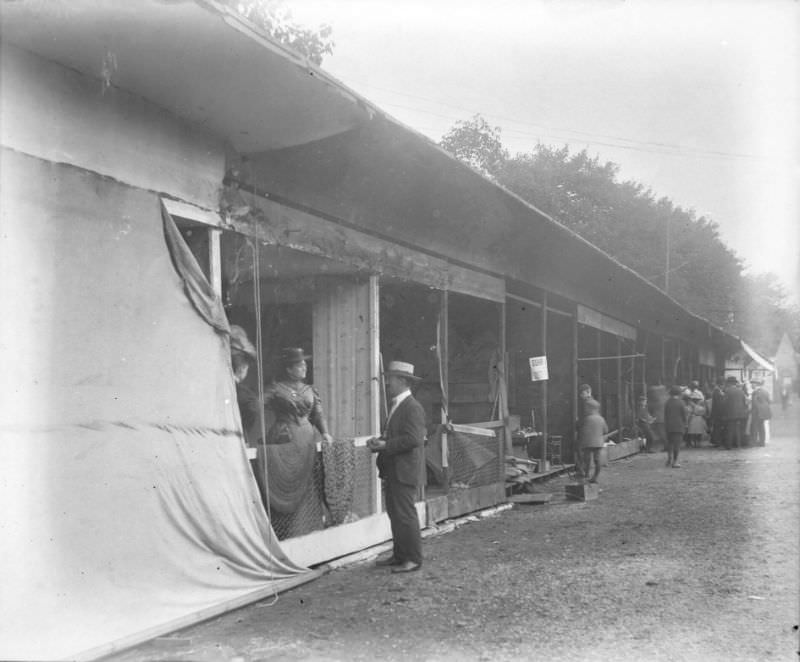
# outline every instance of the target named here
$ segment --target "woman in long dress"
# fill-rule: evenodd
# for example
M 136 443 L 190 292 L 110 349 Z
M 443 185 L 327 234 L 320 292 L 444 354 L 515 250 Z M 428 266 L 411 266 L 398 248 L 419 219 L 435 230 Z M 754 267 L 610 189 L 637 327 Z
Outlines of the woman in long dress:
M 328 431 L 319 394 L 312 386 L 306 383 L 307 359 L 312 358 L 300 348 L 285 348 L 281 355 L 281 375 L 265 389 L 264 404 L 274 416 L 274 422 L 269 428 L 265 445 L 267 505 L 274 531 L 280 539 L 299 535 L 323 528 L 325 524 L 325 508 L 322 496 L 322 474 L 317 452 L 317 442 L 332 443 L 332 438 Z
M 696 448 L 700 447 L 703 435 L 707 433 L 706 418 L 707 413 L 703 394 L 698 389 L 691 393 L 687 407 L 689 415 L 687 434 L 687 446 Z

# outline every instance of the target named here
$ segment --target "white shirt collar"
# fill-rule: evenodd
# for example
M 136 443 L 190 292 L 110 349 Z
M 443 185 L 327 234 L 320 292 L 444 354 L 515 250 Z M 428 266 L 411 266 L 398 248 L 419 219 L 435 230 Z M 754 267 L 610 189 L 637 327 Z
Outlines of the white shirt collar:
M 392 398 L 392 402 L 393 406 L 397 406 L 408 397 L 412 394 L 409 388 Z

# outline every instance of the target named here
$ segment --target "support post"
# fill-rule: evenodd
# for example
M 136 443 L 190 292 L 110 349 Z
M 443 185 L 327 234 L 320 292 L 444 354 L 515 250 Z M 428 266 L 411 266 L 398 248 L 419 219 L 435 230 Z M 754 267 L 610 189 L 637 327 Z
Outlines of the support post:
M 440 322 L 439 329 L 440 337 L 438 341 L 440 345 L 441 363 L 441 374 L 442 406 L 440 410 L 440 419 L 443 424 L 448 423 L 449 400 L 449 298 L 447 290 L 442 290 L 440 298 Z M 448 495 L 450 486 L 451 472 L 449 465 L 449 450 L 447 433 L 443 430 L 441 449 L 442 454 L 441 461 L 443 471 L 444 493 Z
M 572 396 L 571 400 L 572 422 L 577 421 L 578 417 L 578 388 L 579 384 L 578 361 L 578 340 L 579 336 L 578 329 L 577 304 L 572 322 L 572 363 L 571 368 L 572 380 Z M 573 457 L 573 462 L 577 465 L 578 461 L 577 452 L 577 436 L 574 423 L 572 429 L 572 438 L 571 449 Z
M 369 329 L 370 355 L 372 369 L 370 395 L 370 421 L 371 433 L 374 437 L 380 434 L 381 409 L 381 381 L 383 377 L 380 368 L 380 339 L 379 300 L 380 285 L 378 276 L 372 275 L 369 279 Z M 372 513 L 376 514 L 381 512 L 381 486 L 377 471 L 376 454 L 372 453 L 371 460 L 373 468 L 372 475 Z
M 597 364 L 597 389 L 596 398 L 601 406 L 601 412 L 604 416 L 606 413 L 603 409 L 603 361 L 599 361 Z M 599 329 L 595 330 L 597 354 L 599 356 L 603 356 L 604 354 L 602 347 L 602 333 Z
M 542 404 L 541 408 L 542 432 L 542 466 L 546 468 L 547 464 L 548 416 L 548 380 L 542 381 Z M 542 325 L 541 329 L 542 345 L 542 355 L 547 357 L 547 335 L 548 317 L 547 292 L 543 290 L 542 311 Z
M 508 371 L 509 369 L 508 358 L 506 351 L 506 315 L 507 311 L 505 301 L 500 303 L 500 322 L 499 336 L 500 356 L 503 364 L 502 383 L 502 391 L 505 393 L 504 402 L 500 403 L 499 413 L 503 413 L 503 424 L 504 436 L 503 443 L 499 445 L 500 462 L 499 463 L 499 482 L 505 482 L 505 457 L 513 454 L 510 424 L 510 419 L 508 415 Z
M 616 366 L 617 398 L 617 427 L 620 431 L 617 439 L 621 441 L 623 438 L 622 430 L 623 424 L 623 397 L 625 390 L 622 377 L 622 359 L 618 357 L 622 355 L 622 343 L 621 338 L 617 335 L 616 340 L 617 355 Z

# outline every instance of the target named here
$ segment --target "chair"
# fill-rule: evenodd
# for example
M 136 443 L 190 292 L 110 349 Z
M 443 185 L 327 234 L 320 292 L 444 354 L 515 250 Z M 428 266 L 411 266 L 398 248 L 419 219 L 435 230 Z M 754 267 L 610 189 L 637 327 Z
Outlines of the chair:
M 546 451 L 546 456 L 552 465 L 557 464 L 564 467 L 562 456 L 562 445 L 563 437 L 560 435 L 550 435 L 547 440 Z

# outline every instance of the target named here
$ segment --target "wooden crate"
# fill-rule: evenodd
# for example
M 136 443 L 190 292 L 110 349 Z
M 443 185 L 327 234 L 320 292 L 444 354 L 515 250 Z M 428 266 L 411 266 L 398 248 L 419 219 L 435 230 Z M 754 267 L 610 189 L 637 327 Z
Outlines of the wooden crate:
M 586 501 L 597 499 L 599 495 L 599 489 L 597 483 L 575 483 L 565 485 L 565 492 L 567 497 L 575 500 Z

